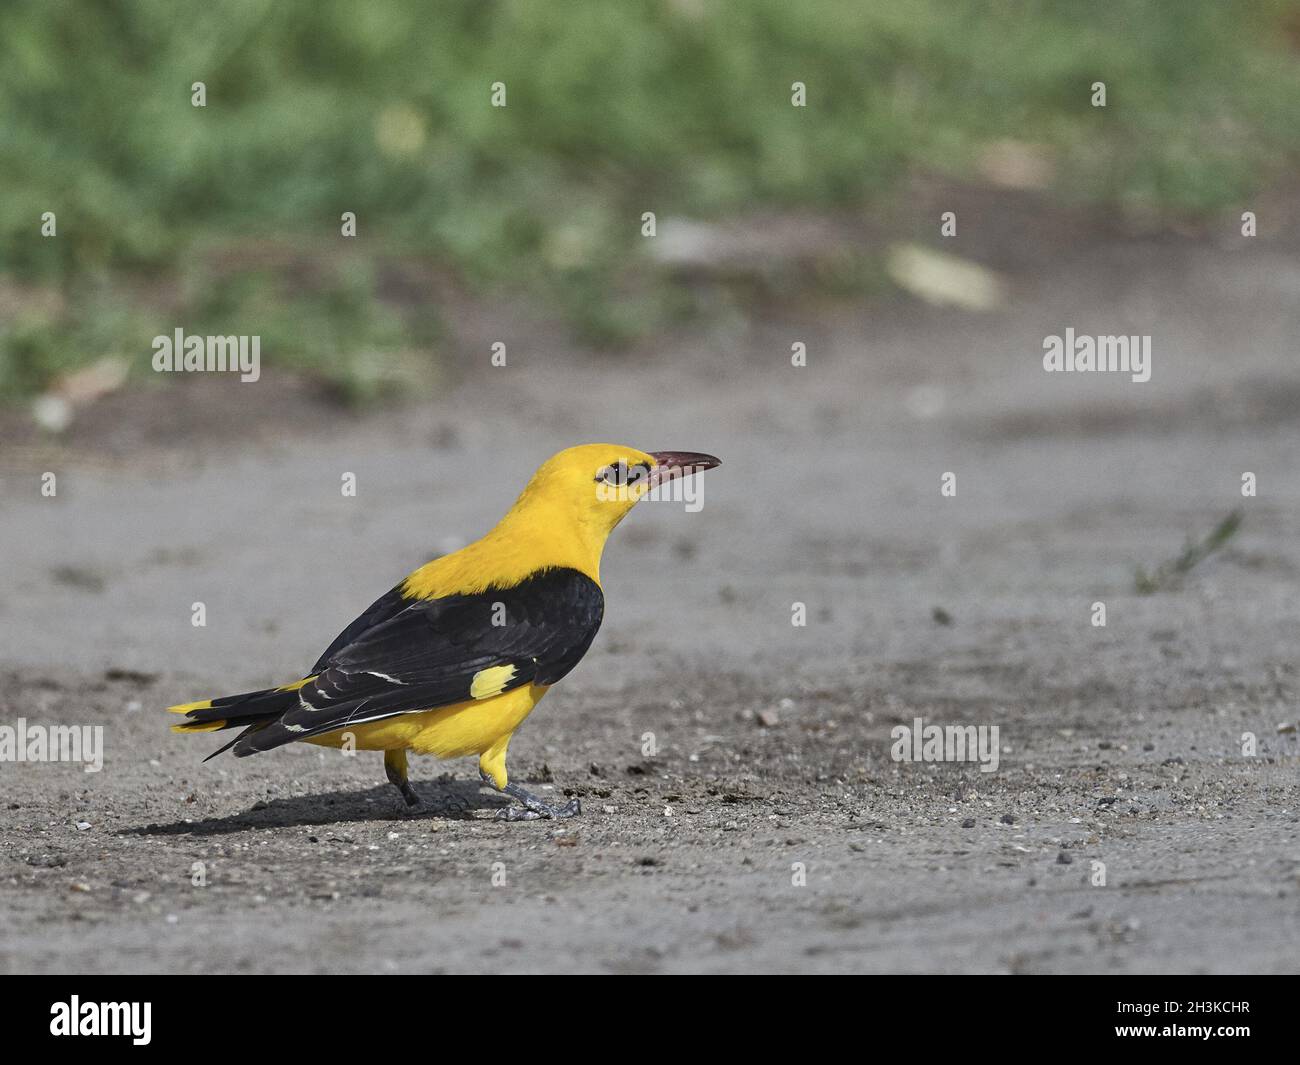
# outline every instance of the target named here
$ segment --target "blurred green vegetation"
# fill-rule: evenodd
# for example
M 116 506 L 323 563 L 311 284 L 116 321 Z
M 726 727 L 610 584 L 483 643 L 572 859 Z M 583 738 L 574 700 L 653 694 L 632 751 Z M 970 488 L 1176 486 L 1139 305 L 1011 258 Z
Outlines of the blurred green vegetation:
M 264 355 L 318 369 L 361 399 L 373 394 L 365 368 L 389 353 L 436 351 L 437 315 L 410 285 L 386 286 L 387 263 L 418 261 L 447 271 L 471 292 L 502 284 L 554 305 L 585 338 L 610 345 L 634 338 L 691 309 L 671 285 L 627 285 L 643 212 L 708 219 L 773 207 L 864 209 L 911 171 L 971 177 L 980 152 L 1000 137 L 1042 146 L 1055 160 L 1053 192 L 1167 215 L 1212 211 L 1281 175 L 1300 144 L 1300 17 L 1293 2 L 1002 0 L 799 0 L 573 0 L 559 5 L 521 0 L 231 0 L 6 0 L 0 17 L 0 394 L 30 394 L 60 371 L 117 351 L 147 367 L 150 337 L 180 325 L 192 332 L 262 332 Z M 1090 107 L 1089 85 L 1106 81 L 1108 107 Z M 342 212 L 357 212 L 358 237 L 339 236 Z M 40 237 L 43 211 L 57 213 L 58 238 Z M 508 107 L 490 107 L 491 83 L 506 83 Z M 791 107 L 793 81 L 807 83 L 808 107 Z M 194 81 L 206 83 L 207 107 L 190 105 Z

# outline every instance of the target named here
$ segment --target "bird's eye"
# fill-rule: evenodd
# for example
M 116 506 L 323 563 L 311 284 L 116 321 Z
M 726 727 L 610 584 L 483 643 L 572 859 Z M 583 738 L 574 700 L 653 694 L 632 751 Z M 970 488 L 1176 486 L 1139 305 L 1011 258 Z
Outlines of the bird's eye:
M 628 481 L 628 465 L 620 460 L 601 469 L 596 476 L 596 481 L 615 486 L 625 486 Z

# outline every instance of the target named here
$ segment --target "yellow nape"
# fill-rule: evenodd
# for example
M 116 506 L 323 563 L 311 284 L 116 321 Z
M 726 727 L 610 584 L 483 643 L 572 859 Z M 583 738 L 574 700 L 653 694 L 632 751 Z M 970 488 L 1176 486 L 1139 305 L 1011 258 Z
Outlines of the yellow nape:
M 457 552 L 432 561 L 416 570 L 403 582 L 403 594 L 409 598 L 437 598 L 458 594 L 475 594 L 491 586 L 507 589 L 546 568 L 571 568 L 599 583 L 600 559 L 608 536 L 646 491 L 646 481 L 618 492 L 598 479 L 602 471 L 620 461 L 628 467 L 655 464 L 654 456 L 634 448 L 610 444 L 590 444 L 562 450 L 539 468 L 513 506 L 490 533 Z
M 192 722 L 175 724 L 170 727 L 171 731 L 179 733 L 216 731 L 224 728 L 228 723 L 224 720 L 208 722 Z
M 499 789 L 508 782 L 505 757 L 510 737 L 544 695 L 549 687 L 529 684 L 503 694 L 359 725 L 341 731 L 310 738 L 306 742 L 332 747 L 343 747 L 351 736 L 351 747 L 361 750 L 407 750 L 446 759 L 479 754 L 479 768 L 491 777 Z
M 205 700 L 171 706 L 167 708 L 168 712 L 184 714 L 192 711 L 211 708 L 212 700 Z M 174 730 L 178 726 L 173 726 Z

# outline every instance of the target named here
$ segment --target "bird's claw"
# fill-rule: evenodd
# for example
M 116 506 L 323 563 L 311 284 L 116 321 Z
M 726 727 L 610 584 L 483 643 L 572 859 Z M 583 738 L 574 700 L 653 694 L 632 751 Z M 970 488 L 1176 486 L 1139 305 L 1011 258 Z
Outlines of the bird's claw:
M 510 806 L 501 810 L 495 815 L 495 819 L 510 822 L 527 821 L 545 818 L 558 819 L 576 816 L 581 813 L 581 804 L 579 799 L 575 797 L 562 806 L 557 807 L 538 801 L 529 806 Z
M 581 802 L 576 796 L 562 806 L 554 806 L 512 782 L 499 787 L 489 774 L 480 769 L 480 778 L 482 783 L 518 800 L 523 806 L 510 806 L 498 811 L 494 819 L 511 822 L 545 819 L 560 819 L 576 816 L 581 813 Z
M 515 822 L 539 819 L 546 815 L 534 810 L 516 806 L 509 806 L 497 811 L 494 820 L 509 822 Z

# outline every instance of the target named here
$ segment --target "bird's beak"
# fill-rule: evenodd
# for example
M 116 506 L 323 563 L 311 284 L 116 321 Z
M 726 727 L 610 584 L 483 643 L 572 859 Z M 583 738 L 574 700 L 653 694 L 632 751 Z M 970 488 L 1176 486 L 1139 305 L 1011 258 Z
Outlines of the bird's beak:
M 721 460 L 708 454 L 688 452 L 664 451 L 650 453 L 657 465 L 650 472 L 648 483 L 650 488 L 674 479 L 705 471 L 720 466 Z

